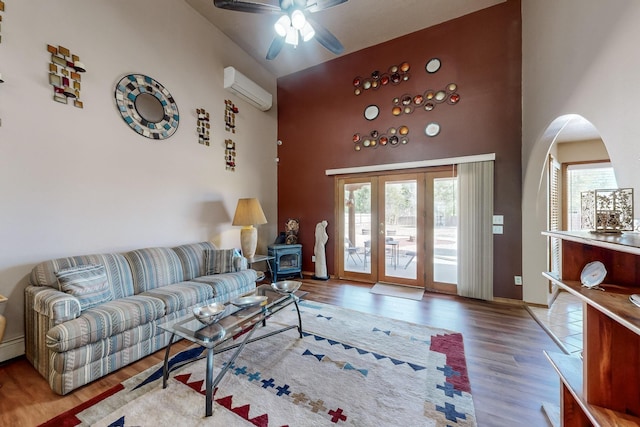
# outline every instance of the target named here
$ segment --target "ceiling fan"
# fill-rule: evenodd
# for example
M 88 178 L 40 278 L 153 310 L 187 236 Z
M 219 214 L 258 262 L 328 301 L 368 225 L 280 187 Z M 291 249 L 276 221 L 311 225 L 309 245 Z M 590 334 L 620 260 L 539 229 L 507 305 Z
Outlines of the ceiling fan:
M 306 12 L 315 13 L 343 3 L 348 0 L 279 0 L 279 6 L 265 3 L 237 0 L 214 0 L 214 6 L 219 8 L 236 11 L 253 13 L 282 14 L 274 26 L 276 35 L 267 52 L 266 59 L 272 60 L 279 54 L 285 44 L 297 46 L 300 39 L 305 42 L 314 38 L 323 46 L 336 55 L 340 54 L 344 51 L 344 47 L 336 37 L 326 28 L 308 16 Z

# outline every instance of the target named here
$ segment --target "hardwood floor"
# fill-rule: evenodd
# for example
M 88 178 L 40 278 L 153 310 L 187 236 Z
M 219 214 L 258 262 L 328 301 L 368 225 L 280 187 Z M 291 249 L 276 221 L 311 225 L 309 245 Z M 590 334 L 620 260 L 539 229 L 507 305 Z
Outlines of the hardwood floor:
M 478 424 L 482 427 L 550 426 L 541 408 L 541 402 L 559 403 L 559 379 L 543 355 L 542 350 L 562 351 L 522 306 L 486 302 L 445 295 L 426 293 L 421 301 L 382 296 L 369 293 L 371 285 L 351 283 L 336 280 L 320 281 L 305 279 L 302 289 L 309 292 L 307 299 L 398 319 L 457 331 L 463 334 L 469 375 Z M 0 365 L 0 426 L 35 426 L 107 390 L 127 378 L 162 361 L 165 352 L 161 351 L 64 396 L 58 396 L 50 390 L 47 383 L 23 357 Z M 188 344 L 183 341 L 174 347 L 173 354 L 185 348 Z

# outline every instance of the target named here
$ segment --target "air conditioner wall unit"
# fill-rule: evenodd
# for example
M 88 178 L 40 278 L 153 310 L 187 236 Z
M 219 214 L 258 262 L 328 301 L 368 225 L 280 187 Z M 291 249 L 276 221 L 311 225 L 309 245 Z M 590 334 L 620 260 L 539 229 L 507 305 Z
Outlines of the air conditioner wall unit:
M 229 66 L 224 68 L 224 88 L 230 92 L 233 93 L 262 111 L 268 111 L 272 106 L 272 95 L 254 82 L 238 71 L 233 67 Z

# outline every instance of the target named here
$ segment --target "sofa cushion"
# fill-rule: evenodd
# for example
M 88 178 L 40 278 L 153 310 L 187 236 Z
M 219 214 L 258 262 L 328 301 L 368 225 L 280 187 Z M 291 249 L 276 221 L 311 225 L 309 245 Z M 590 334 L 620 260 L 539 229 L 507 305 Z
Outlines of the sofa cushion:
M 197 277 L 206 275 L 206 272 L 204 258 L 205 258 L 204 251 L 207 250 L 214 250 L 217 248 L 210 242 L 199 242 L 201 243 L 187 244 L 172 248 L 179 257 L 182 264 L 184 281 L 187 281 Z
M 112 300 L 113 296 L 111 289 L 108 283 L 105 268 L 101 265 L 83 265 L 64 269 L 54 272 L 58 279 L 61 291 L 75 296 L 80 302 L 81 311 Z
M 148 296 L 137 295 L 107 302 L 98 306 L 85 310 L 78 318 L 56 325 L 46 333 L 46 344 L 49 349 L 58 352 L 63 352 L 96 342 L 160 318 L 165 315 L 165 306 L 162 300 Z
M 193 281 L 207 284 L 213 288 L 213 296 L 215 300 L 225 302 L 247 293 L 255 289 L 256 285 L 257 274 L 255 270 L 249 269 L 238 272 L 204 276 L 193 279 Z
M 83 346 L 60 353 L 54 352 L 51 356 L 51 368 L 58 373 L 63 373 L 84 367 L 91 363 L 104 358 L 108 358 L 126 348 L 134 348 L 139 346 L 148 347 L 148 339 L 158 334 L 158 329 L 155 321 L 144 324 L 88 345 Z
M 134 294 L 133 282 L 130 265 L 126 259 L 122 254 L 114 253 L 100 254 L 78 256 L 54 259 L 39 263 L 32 269 L 30 277 L 30 284 L 37 286 L 46 286 L 59 289 L 59 282 L 54 272 L 68 268 L 85 265 L 100 265 L 104 266 L 108 282 L 111 287 L 114 299 L 130 296 Z
M 132 272 L 135 292 L 137 294 L 153 289 L 176 283 L 183 281 L 183 273 L 181 261 L 177 254 L 169 248 L 148 248 L 130 251 L 124 254 L 130 264 Z
M 166 314 L 172 313 L 189 308 L 205 301 L 212 299 L 214 295 L 211 287 L 204 283 L 192 282 L 181 282 L 179 283 L 158 288 L 140 294 L 154 297 L 162 300 L 166 307 Z
M 204 275 L 222 274 L 239 271 L 243 268 L 241 262 L 243 258 L 236 249 L 217 249 L 213 250 L 204 250 L 205 269 L 206 273 Z

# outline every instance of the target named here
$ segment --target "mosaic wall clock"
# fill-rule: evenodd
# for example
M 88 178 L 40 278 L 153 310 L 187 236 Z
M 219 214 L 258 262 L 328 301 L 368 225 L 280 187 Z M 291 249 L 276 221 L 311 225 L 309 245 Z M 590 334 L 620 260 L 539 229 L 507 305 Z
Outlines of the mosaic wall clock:
M 115 99 L 120 113 L 125 122 L 136 132 L 148 138 L 160 140 L 168 138 L 174 134 L 178 127 L 179 121 L 179 114 L 177 104 L 167 89 L 161 84 L 152 78 L 141 74 L 130 74 L 123 77 L 116 86 L 115 93 Z

